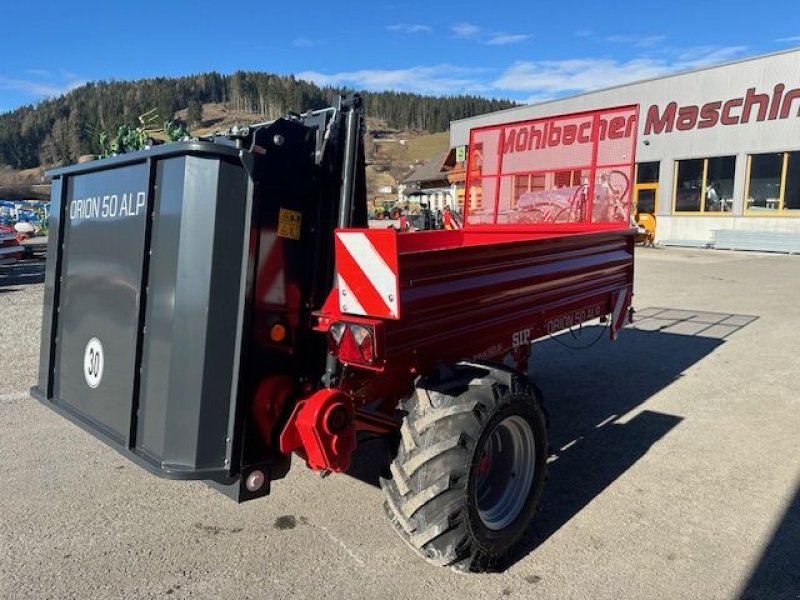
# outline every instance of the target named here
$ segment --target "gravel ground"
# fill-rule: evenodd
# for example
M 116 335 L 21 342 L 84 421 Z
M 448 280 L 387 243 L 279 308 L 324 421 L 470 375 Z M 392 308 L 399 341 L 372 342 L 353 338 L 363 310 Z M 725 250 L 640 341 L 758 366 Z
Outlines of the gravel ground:
M 787 599 L 800 597 L 800 356 L 796 332 L 800 326 L 800 256 L 671 249 L 638 251 L 635 304 L 640 318 L 614 345 L 604 340 L 580 351 L 567 346 L 589 345 L 598 331 L 588 326 L 577 339 L 568 335 L 534 344 L 532 373 L 545 395 L 551 417 L 552 458 L 540 516 L 510 568 L 499 574 L 465 575 L 429 566 L 414 556 L 392 530 L 383 513 L 380 489 L 351 476 L 325 478 L 299 467 L 274 485 L 270 498 L 239 506 L 199 483 L 177 483 L 154 478 L 27 396 L 27 389 L 36 379 L 42 292 L 41 262 L 0 268 L 0 590 L 0 598 L 437 598 L 718 598 Z

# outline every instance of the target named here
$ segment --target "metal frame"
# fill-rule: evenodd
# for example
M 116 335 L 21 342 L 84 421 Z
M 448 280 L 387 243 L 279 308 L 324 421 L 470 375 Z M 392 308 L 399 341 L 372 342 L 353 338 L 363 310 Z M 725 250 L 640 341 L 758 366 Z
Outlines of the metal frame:
M 587 111 L 478 127 L 471 130 L 469 148 L 467 159 L 463 221 L 465 231 L 496 231 L 501 228 L 508 232 L 551 233 L 555 232 L 570 233 L 624 228 L 628 227 L 628 223 L 593 223 L 591 214 L 593 202 L 588 201 L 585 221 L 554 224 L 499 224 L 498 219 L 501 187 L 503 178 L 519 175 L 533 175 L 565 171 L 586 170 L 590 171 L 587 198 L 594 198 L 597 170 L 626 169 L 629 182 L 627 212 L 629 217 L 635 178 L 634 174 L 637 128 L 633 127 L 630 137 L 630 161 L 625 163 L 605 164 L 597 164 L 600 141 L 599 129 L 601 117 L 625 111 L 633 111 L 633 117 L 638 123 L 638 106 L 630 105 L 604 109 Z M 497 151 L 497 173 L 475 175 L 473 162 L 475 158 L 477 145 L 476 136 L 484 132 L 499 131 L 502 136 L 506 129 L 512 127 L 552 123 L 559 121 L 578 119 L 582 117 L 593 119 L 590 134 L 591 156 L 589 163 L 554 167 L 545 164 L 523 171 L 503 171 L 504 154 L 498 146 Z M 493 222 L 489 224 L 475 224 L 469 222 L 470 200 L 476 177 L 480 180 L 490 178 L 495 180 Z M 486 205 L 482 187 L 482 205 Z

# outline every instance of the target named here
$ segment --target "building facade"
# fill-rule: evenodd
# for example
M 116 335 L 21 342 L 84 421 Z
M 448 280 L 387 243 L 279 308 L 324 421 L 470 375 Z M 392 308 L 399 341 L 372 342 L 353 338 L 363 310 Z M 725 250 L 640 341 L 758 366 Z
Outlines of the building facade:
M 447 171 L 448 167 L 446 163 L 450 155 L 454 155 L 453 151 L 446 151 L 436 155 L 404 178 L 398 187 L 398 202 L 402 203 L 425 204 L 433 211 L 443 211 L 446 206 L 453 206 L 456 195 L 456 184 L 449 181 Z
M 639 110 L 634 199 L 640 212 L 653 213 L 657 218 L 656 242 L 681 245 L 711 245 L 721 236 L 734 232 L 748 236 L 751 246 L 773 249 L 776 239 L 795 239 L 800 252 L 800 49 L 784 52 L 532 105 L 453 122 L 451 126 L 451 146 L 456 149 L 468 145 L 471 128 L 637 103 Z

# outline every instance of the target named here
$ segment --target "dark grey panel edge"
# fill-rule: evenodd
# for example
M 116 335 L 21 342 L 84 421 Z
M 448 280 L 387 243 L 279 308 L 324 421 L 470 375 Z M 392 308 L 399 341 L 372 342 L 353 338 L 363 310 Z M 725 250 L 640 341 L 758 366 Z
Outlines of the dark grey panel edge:
M 63 405 L 53 402 L 44 396 L 38 388 L 31 388 L 31 394 L 34 398 L 109 446 L 123 456 L 144 468 L 152 474 L 164 479 L 181 480 L 206 480 L 218 482 L 225 485 L 233 483 L 237 480 L 229 477 L 227 471 L 223 469 L 208 469 L 204 470 L 190 469 L 183 470 L 164 466 L 160 463 L 153 462 L 146 457 L 127 450 L 120 440 L 101 431 L 95 422 L 86 420 L 80 415 L 70 410 Z
M 66 187 L 62 178 L 53 180 L 51 192 L 51 209 L 49 223 L 50 236 L 48 240 L 42 318 L 42 325 L 40 341 L 40 355 L 38 379 L 38 387 L 48 398 L 52 396 L 52 369 L 56 340 L 52 339 L 52 334 L 56 331 L 58 282 L 60 275 L 61 246 L 62 240 L 64 219 L 62 213 L 65 205 L 64 198 Z
M 228 434 L 227 438 L 226 459 L 231 468 L 240 461 L 234 459 L 233 454 L 237 450 L 237 446 L 233 443 L 239 426 L 238 408 L 237 397 L 242 401 L 239 395 L 243 392 L 241 384 L 241 375 L 242 356 L 245 340 L 244 326 L 246 321 L 250 294 L 250 287 L 253 283 L 250 276 L 251 265 L 256 265 L 256 256 L 250 256 L 254 245 L 251 245 L 251 235 L 258 235 L 258 232 L 251 232 L 252 223 L 254 184 L 251 173 L 247 168 L 247 164 L 243 158 L 243 164 L 247 173 L 247 179 L 245 195 L 245 219 L 242 238 L 241 259 L 241 268 L 239 286 L 239 302 L 236 326 L 235 347 L 232 372 L 238 374 L 237 379 L 232 382 Z

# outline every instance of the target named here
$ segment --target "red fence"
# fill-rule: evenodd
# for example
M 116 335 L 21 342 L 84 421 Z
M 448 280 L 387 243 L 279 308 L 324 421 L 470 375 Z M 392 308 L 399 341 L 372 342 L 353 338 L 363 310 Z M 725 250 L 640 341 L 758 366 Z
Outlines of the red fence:
M 506 225 L 510 229 L 537 231 L 583 231 L 625 228 L 629 226 L 639 108 L 635 106 L 620 107 L 473 129 L 470 136 L 465 202 L 465 228 L 475 230 Z

